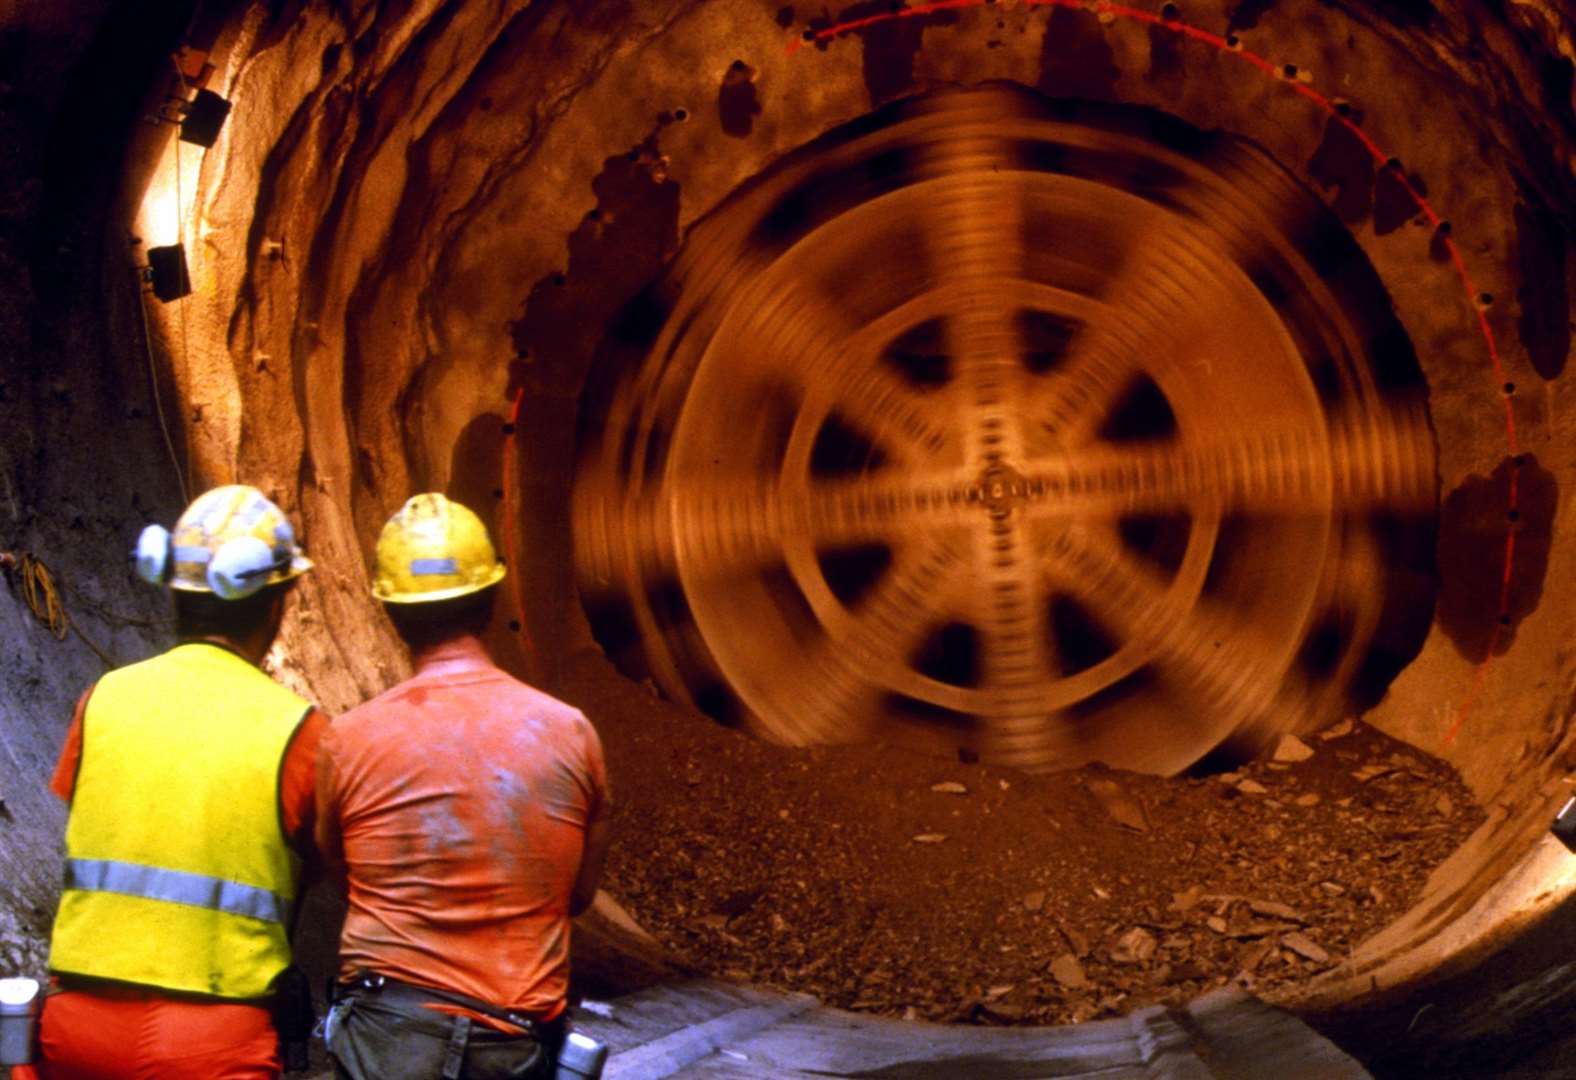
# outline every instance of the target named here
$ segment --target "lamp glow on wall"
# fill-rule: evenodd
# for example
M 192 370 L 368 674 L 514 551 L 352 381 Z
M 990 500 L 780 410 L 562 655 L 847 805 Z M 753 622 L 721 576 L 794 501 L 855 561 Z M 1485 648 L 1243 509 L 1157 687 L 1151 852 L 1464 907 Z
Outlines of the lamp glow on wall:
M 179 138 L 168 142 L 142 201 L 137 220 L 138 233 L 148 248 L 146 274 L 156 297 L 166 303 L 185 296 L 192 291 L 184 241 L 196 201 L 199 172 L 204 152 L 216 139 L 232 104 L 213 92 L 202 88 L 191 101 L 177 106 L 175 115 L 160 118 L 179 124 Z
M 137 234 L 146 246 L 150 279 L 157 297 L 166 302 L 185 296 L 192 290 L 185 263 L 184 242 L 195 205 L 203 148 L 177 139 L 167 144 L 143 198 L 136 221 Z

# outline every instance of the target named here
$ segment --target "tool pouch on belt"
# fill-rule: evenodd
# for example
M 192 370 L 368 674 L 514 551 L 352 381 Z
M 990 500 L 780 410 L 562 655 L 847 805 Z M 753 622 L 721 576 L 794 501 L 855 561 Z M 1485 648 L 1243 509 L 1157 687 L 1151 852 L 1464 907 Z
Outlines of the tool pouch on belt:
M 455 1080 L 465 1074 L 522 1078 L 547 1076 L 566 1029 L 561 1021 L 544 1023 L 463 994 L 410 985 L 375 973 L 361 972 L 349 983 L 338 986 L 330 1023 L 341 1027 L 353 1012 L 364 1016 L 357 1035 L 347 1031 L 340 1044 L 330 1041 L 329 1051 L 339 1059 L 342 1051 L 357 1056 L 367 1076 L 379 1075 L 377 1057 L 389 1052 L 390 1046 L 376 1045 L 404 1033 L 419 1033 L 441 1045 L 441 1065 L 435 1060 L 435 1072 L 445 1080 Z M 436 1003 L 455 1005 L 502 1021 L 521 1030 L 519 1035 L 506 1034 L 485 1026 L 476 1026 L 470 1017 L 433 1010 L 426 1006 Z M 400 1057 L 410 1058 L 408 1048 Z M 359 1048 L 344 1044 L 360 1042 Z
M 279 1039 L 281 1061 L 285 1072 L 304 1072 L 310 1068 L 308 1047 L 317 1020 L 308 977 L 300 968 L 290 965 L 276 978 L 272 1012 Z

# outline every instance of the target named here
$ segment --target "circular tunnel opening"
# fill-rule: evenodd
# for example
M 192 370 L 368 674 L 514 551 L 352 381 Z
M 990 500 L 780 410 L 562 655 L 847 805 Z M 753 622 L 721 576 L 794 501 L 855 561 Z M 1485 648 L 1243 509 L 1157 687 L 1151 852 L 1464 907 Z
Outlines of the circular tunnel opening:
M 929 1019 L 1065 1023 L 1186 996 L 1230 980 L 1262 989 L 1318 972 L 1409 904 L 1425 876 L 1482 818 L 1450 770 L 1368 730 L 1337 744 L 1421 647 L 1433 617 L 1436 459 L 1423 374 L 1379 278 L 1341 221 L 1259 147 L 1149 108 L 1051 99 L 1005 83 L 902 99 L 822 136 L 750 179 L 689 231 L 672 260 L 612 319 L 581 396 L 571 514 L 576 579 L 594 637 L 625 675 L 718 722 L 799 754 L 685 738 L 676 803 L 704 803 L 753 839 L 729 845 L 683 814 L 641 827 L 641 864 L 614 859 L 611 885 L 661 940 L 713 972 L 813 992 L 842 1006 Z M 1237 771 L 1288 736 L 1276 761 Z
M 257 480 L 299 519 L 323 573 L 303 584 L 271 669 L 335 711 L 397 679 L 405 662 L 366 596 L 364 564 L 378 523 L 414 489 L 441 489 L 484 512 L 514 568 L 490 642 L 511 669 L 588 709 L 628 780 L 622 895 L 726 977 L 800 986 L 872 1011 L 1020 1024 L 1111 1014 L 1245 970 L 1284 969 L 1279 999 L 1316 1014 L 1378 1015 L 1411 985 L 1491 951 L 1555 906 L 1570 884 L 1542 836 L 1567 767 L 1569 660 L 1556 624 L 1576 578 L 1558 521 L 1568 336 L 1569 87 L 1557 37 L 1529 6 L 1282 4 L 1121 13 L 1058 5 L 962 5 L 835 13 L 674 0 L 625 14 L 595 5 L 209 7 L 190 28 L 233 112 L 207 152 L 143 134 L 127 165 L 140 238 L 185 244 L 192 294 L 145 308 L 173 454 L 196 481 Z M 91 431 L 47 411 L 102 369 L 83 340 L 51 330 L 35 346 L 71 359 L 33 394 L 0 396 L 23 430 L 102 439 L 103 416 L 141 419 L 162 461 L 153 400 L 94 411 Z M 1170 823 L 1194 815 L 1243 886 L 1230 893 L 1188 876 L 1200 852 L 1164 849 Z M 83 518 L 41 457 L 6 454 L 7 492 Z M 1307 903 L 1266 895 L 1251 871 L 1302 858 Z M 899 966 L 907 926 L 946 944 L 919 980 Z M 1369 920 L 1320 939 L 1311 907 L 1348 898 Z M 132 329 L 133 300 L 95 315 L 80 290 L 49 309 Z M 1442 1007 L 1407 1026 L 1407 1040 L 1479 1030 Z M 1382 898 L 1325 869 L 1369 854 Z M 52 808 L 18 802 L 41 866 Z M 1063 875 L 1051 837 L 1060 833 L 1100 875 Z M 5 542 L 83 546 L 81 535 L 30 526 Z M 1195 928 L 1225 966 L 1194 976 Z M 41 293 L 67 278 L 38 244 Z M 1055 918 L 1060 891 L 1084 904 L 1087 922 Z M 136 353 L 118 377 L 140 387 L 148 357 Z M 127 521 L 156 511 L 110 499 Z M 790 919 L 776 895 L 810 897 Z

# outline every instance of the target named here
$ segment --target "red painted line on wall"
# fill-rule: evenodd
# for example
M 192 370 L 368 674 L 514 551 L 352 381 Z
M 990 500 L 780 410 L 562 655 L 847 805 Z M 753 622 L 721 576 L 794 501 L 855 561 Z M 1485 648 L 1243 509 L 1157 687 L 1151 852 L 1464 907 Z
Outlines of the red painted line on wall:
M 502 518 L 500 529 L 504 550 L 508 551 L 514 564 L 507 567 L 510 593 L 519 627 L 519 636 L 526 654 L 534 661 L 536 654 L 526 618 L 523 590 L 523 568 L 515 559 L 515 525 L 517 518 L 517 507 L 515 497 L 515 475 L 519 451 L 519 419 L 522 407 L 524 390 L 520 387 L 515 393 L 509 415 L 508 432 L 505 437 L 500 488 L 503 492 Z
M 1236 56 L 1265 73 L 1274 76 L 1344 126 L 1361 142 L 1381 168 L 1390 170 L 1436 232 L 1445 221 L 1366 131 L 1341 111 L 1332 100 L 1306 84 L 1281 74 L 1284 69 L 1228 38 L 1162 15 L 1106 0 L 1021 0 L 1021 6 L 1065 8 L 1096 15 L 1106 14 L 1162 28 Z M 1507 528 L 1498 617 L 1492 630 L 1486 658 L 1477 665 L 1470 687 L 1444 740 L 1446 747 L 1453 743 L 1479 697 L 1505 625 L 1515 554 L 1515 529 L 1512 521 Z M 948 10 L 985 7 L 988 0 L 938 0 L 815 30 L 789 44 L 786 52 L 792 57 L 809 41 L 823 42 L 876 24 Z M 1459 247 L 1448 235 L 1443 242 L 1477 319 L 1498 389 L 1507 384 L 1502 358 L 1484 306 Z M 1520 453 L 1512 397 L 1503 393 L 1508 454 L 1515 459 Z M 1518 478 L 1514 466 L 1510 478 L 1507 517 L 1518 510 Z
M 934 0 L 934 2 L 845 22 L 823 30 L 813 32 L 812 40 L 826 40 L 837 35 L 851 33 L 870 26 L 899 19 L 916 17 L 943 10 L 961 9 L 982 6 L 987 0 Z M 789 43 L 786 51 L 791 57 L 807 42 L 802 36 Z

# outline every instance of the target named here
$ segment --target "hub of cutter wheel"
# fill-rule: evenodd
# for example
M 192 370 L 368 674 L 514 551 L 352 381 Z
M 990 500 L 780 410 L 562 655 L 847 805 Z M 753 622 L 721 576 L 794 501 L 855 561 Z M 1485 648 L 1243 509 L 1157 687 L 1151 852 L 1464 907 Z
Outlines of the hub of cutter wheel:
M 969 500 L 982 506 L 993 517 L 1005 516 L 1027 500 L 1029 493 L 1029 483 L 1025 476 L 1010 465 L 995 462 L 984 469 L 979 478 L 969 489 Z

